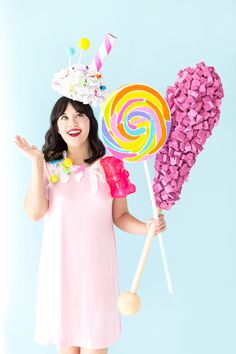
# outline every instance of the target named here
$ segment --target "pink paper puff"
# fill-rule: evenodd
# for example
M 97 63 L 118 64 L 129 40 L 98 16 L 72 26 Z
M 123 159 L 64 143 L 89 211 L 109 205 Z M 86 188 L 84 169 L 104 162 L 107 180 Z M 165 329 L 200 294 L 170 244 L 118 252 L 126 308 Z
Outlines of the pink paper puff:
M 172 126 L 170 134 L 164 148 L 157 153 L 154 165 L 155 171 L 153 187 L 156 204 L 158 208 L 169 210 L 180 197 L 183 184 L 188 179 L 191 168 L 195 164 L 197 155 L 201 152 L 207 139 L 212 133 L 214 126 L 218 124 L 220 113 L 220 106 L 224 93 L 220 77 L 216 72 L 214 67 L 207 67 L 204 62 L 200 62 L 193 68 L 188 67 L 178 72 L 178 77 L 173 87 L 169 86 L 166 92 L 166 99 L 170 108 L 172 117 Z

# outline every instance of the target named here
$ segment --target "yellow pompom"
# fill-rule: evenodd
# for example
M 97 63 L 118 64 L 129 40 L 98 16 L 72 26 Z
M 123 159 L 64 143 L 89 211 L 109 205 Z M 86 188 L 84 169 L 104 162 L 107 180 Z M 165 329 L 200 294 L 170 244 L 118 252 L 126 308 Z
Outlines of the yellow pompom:
M 72 160 L 69 158 L 65 158 L 63 161 L 64 166 L 66 167 L 70 167 L 72 164 Z
M 81 38 L 77 43 L 78 47 L 83 50 L 87 50 L 90 46 L 90 42 L 89 39 L 85 38 Z
M 55 184 L 56 183 L 57 183 L 59 179 L 57 174 L 52 174 L 50 177 L 50 182 Z

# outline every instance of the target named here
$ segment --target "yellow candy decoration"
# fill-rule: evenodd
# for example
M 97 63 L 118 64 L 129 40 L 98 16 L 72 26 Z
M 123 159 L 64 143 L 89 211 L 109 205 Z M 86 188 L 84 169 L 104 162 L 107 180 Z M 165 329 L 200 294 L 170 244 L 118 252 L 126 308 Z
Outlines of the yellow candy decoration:
M 54 184 L 57 183 L 59 179 L 57 174 L 52 174 L 50 177 L 50 182 Z
M 77 43 L 78 47 L 83 50 L 87 50 L 90 46 L 90 42 L 89 39 L 85 38 L 81 38 Z
M 66 167 L 71 167 L 72 163 L 72 159 L 68 158 L 65 158 L 63 161 L 63 165 Z

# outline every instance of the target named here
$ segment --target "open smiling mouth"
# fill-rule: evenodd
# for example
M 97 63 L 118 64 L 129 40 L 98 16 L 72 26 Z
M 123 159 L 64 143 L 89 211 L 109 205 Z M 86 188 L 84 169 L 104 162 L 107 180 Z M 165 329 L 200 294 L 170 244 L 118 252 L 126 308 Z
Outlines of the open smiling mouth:
M 67 133 L 69 136 L 73 137 L 77 137 L 81 132 L 81 130 L 79 130 L 75 132 L 71 132 Z

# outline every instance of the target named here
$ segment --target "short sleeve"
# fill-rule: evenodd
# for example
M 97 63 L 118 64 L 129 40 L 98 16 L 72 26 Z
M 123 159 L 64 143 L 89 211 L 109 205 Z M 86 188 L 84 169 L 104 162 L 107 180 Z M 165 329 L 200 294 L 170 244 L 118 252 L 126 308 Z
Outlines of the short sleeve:
M 48 164 L 44 159 L 43 162 L 43 180 L 44 190 L 45 198 L 49 200 L 49 196 L 50 186 L 49 179 L 50 177 Z

